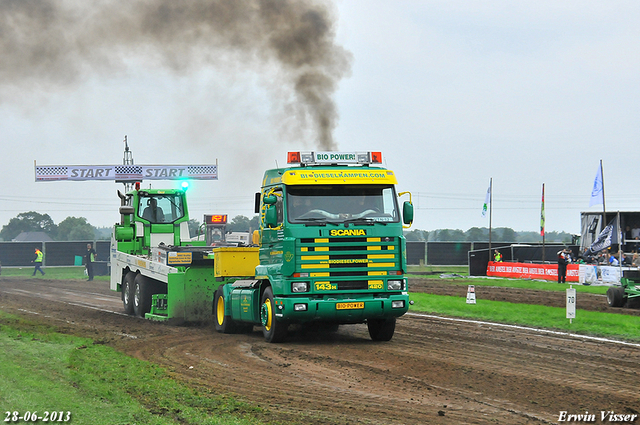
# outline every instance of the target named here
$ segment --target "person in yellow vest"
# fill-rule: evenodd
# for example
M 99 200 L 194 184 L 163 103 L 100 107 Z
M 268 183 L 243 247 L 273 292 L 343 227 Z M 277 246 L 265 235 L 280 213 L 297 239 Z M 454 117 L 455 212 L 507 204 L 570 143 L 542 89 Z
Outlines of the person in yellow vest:
M 502 262 L 502 255 L 496 248 L 494 255 L 494 261 L 497 262 Z
M 95 262 L 96 256 L 96 251 L 92 248 L 92 244 L 90 243 L 88 244 L 87 245 L 87 251 L 85 255 L 85 264 L 88 277 L 87 281 L 92 281 L 94 277 L 93 264 Z
M 43 255 L 42 251 L 37 248 L 35 250 L 35 256 L 32 262 L 35 266 L 32 276 L 35 276 L 37 271 L 40 271 L 44 277 L 45 273 L 41 268 L 43 261 L 44 253 Z

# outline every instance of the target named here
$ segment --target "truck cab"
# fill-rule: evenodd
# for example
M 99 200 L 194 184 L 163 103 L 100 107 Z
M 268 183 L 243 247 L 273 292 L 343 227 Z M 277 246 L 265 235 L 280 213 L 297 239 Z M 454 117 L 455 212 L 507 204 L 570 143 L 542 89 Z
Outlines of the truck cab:
M 380 167 L 381 154 L 377 152 L 353 153 L 337 153 L 291 152 L 289 156 L 290 167 L 268 170 L 264 177 L 261 192 L 256 195 L 256 210 L 260 215 L 260 233 L 259 264 L 256 268 L 255 280 L 220 293 L 221 297 L 231 297 L 241 292 L 250 303 L 268 341 L 277 342 L 285 338 L 289 324 L 319 323 L 332 328 L 342 324 L 367 323 L 371 338 L 375 340 L 390 340 L 394 334 L 396 318 L 407 312 L 409 303 L 406 278 L 406 242 L 403 235 L 403 224 L 410 224 L 414 216 L 411 202 L 404 202 L 401 213 L 395 186 L 397 182 L 394 172 Z M 230 310 L 227 319 L 234 320 L 243 316 Z M 219 315 L 218 325 L 223 324 L 225 318 Z

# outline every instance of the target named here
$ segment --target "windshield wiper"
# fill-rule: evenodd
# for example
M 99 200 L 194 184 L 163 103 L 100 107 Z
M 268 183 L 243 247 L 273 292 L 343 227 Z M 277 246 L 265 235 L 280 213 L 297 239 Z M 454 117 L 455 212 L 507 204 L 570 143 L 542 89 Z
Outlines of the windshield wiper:
M 348 223 L 352 224 L 363 225 L 374 225 L 374 223 L 381 223 L 385 225 L 388 223 L 384 222 L 380 222 L 372 218 L 368 218 L 362 217 L 360 218 L 355 218 L 344 220 L 343 224 L 348 224 Z
M 324 218 L 310 217 L 306 218 L 299 218 L 294 220 L 297 221 L 308 222 L 310 223 L 305 223 L 305 226 L 324 226 L 327 224 L 331 224 L 337 226 L 339 225 L 339 223 L 328 221 Z

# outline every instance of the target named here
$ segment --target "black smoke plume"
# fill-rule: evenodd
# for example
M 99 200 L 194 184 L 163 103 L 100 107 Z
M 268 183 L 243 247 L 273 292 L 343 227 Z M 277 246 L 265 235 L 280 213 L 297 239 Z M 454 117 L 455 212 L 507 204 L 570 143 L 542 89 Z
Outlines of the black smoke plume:
M 6 101 L 7 93 L 22 90 L 52 89 L 74 85 L 91 75 L 126 72 L 127 60 L 132 58 L 153 60 L 177 73 L 187 73 L 205 66 L 219 66 L 232 55 L 236 67 L 247 66 L 259 71 L 260 67 L 275 67 L 285 86 L 283 92 L 294 93 L 294 99 L 286 99 L 301 126 L 310 121 L 318 147 L 329 150 L 336 147 L 332 134 L 338 116 L 333 98 L 338 82 L 350 72 L 351 54 L 335 43 L 335 17 L 331 4 L 318 0 L 132 0 L 128 1 L 38 0 L 0 0 L 0 102 Z

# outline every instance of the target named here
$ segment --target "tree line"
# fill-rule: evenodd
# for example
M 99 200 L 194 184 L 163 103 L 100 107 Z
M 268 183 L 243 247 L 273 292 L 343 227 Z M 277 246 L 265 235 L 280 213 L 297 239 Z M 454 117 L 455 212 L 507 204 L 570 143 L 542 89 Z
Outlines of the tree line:
M 20 213 L 0 229 L 0 241 L 11 241 L 23 232 L 43 232 L 55 241 L 65 241 L 110 240 L 112 227 L 96 227 L 92 225 L 83 217 L 68 217 L 56 224 L 48 214 L 43 214 L 33 211 Z M 246 232 L 257 229 L 259 219 L 257 215 L 251 218 L 239 214 L 227 224 L 226 232 Z M 189 222 L 189 229 L 192 237 L 204 232 L 202 228 L 202 222 L 192 218 Z
M 489 242 L 489 228 L 484 228 L 473 227 L 465 231 L 458 229 L 441 229 L 430 231 L 420 230 L 418 229 L 403 233 L 408 241 L 443 242 Z M 542 242 L 542 237 L 539 232 L 531 231 L 525 231 L 517 232 L 510 228 L 491 228 L 491 242 L 528 243 Z M 569 233 L 564 232 L 547 232 L 545 235 L 545 242 L 573 243 L 575 236 Z
M 94 227 L 83 217 L 68 217 L 56 225 L 49 215 L 31 211 L 18 214 L 0 229 L 0 241 L 10 241 L 23 232 L 43 232 L 56 241 L 93 240 L 109 240 L 111 236 L 111 227 Z M 465 231 L 458 229 L 441 229 L 430 231 L 415 229 L 404 233 L 407 241 L 474 242 L 489 242 L 489 228 L 483 228 L 473 227 Z M 510 228 L 492 228 L 491 239 L 495 242 L 506 242 L 529 243 L 542 242 L 542 238 L 538 232 L 517 232 Z M 241 215 L 237 215 L 227 225 L 226 232 L 247 232 L 257 229 L 259 225 L 259 219 L 257 215 L 251 218 Z M 572 243 L 574 235 L 566 232 L 547 232 L 545 236 L 545 242 Z M 189 228 L 192 237 L 204 233 L 203 224 L 195 219 L 190 219 Z

